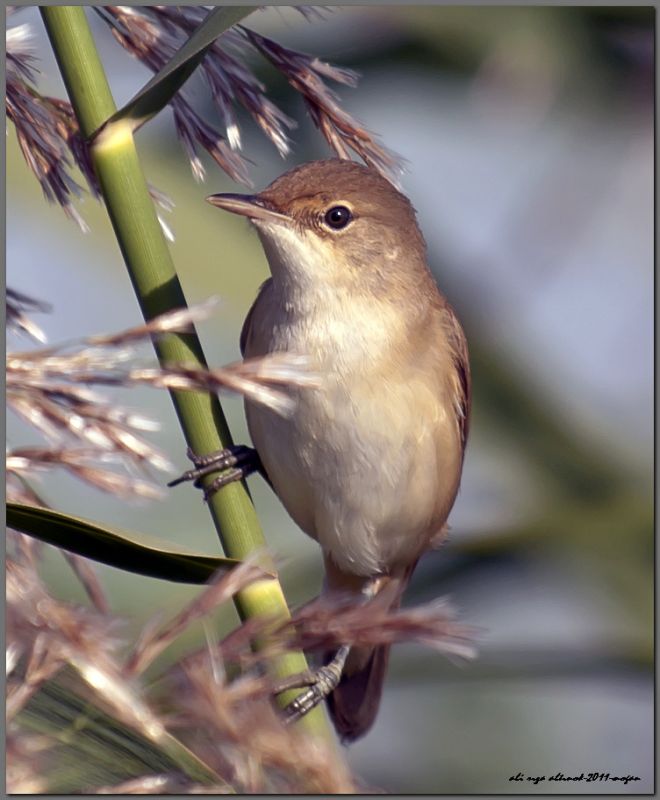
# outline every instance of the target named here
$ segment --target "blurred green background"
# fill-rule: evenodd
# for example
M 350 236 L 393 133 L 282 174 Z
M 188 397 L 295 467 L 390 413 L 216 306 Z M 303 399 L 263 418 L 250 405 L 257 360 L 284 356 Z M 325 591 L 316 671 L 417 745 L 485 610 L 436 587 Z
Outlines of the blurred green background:
M 361 780 L 390 791 L 428 793 L 529 792 L 530 783 L 510 783 L 509 776 L 604 772 L 641 778 L 628 784 L 538 784 L 541 791 L 653 792 L 653 101 L 654 9 L 638 7 L 389 7 L 337 8 L 322 21 L 307 22 L 290 8 L 270 8 L 251 17 L 247 24 L 283 43 L 362 73 L 358 89 L 340 91 L 342 104 L 409 162 L 402 186 L 415 205 L 429 245 L 431 267 L 467 329 L 473 367 L 474 421 L 449 544 L 422 560 L 406 598 L 412 604 L 448 594 L 464 621 L 482 627 L 478 661 L 458 665 L 420 645 L 395 648 L 380 715 L 372 732 L 348 750 L 348 760 Z M 7 284 L 55 305 L 53 315 L 38 318 L 51 342 L 123 328 L 139 321 L 138 309 L 104 210 L 90 198 L 78 205 L 92 232 L 83 235 L 56 207 L 49 207 L 24 163 L 11 128 L 7 140 Z M 257 240 L 245 222 L 211 208 L 203 198 L 213 191 L 241 191 L 209 161 L 206 186 L 195 184 L 166 112 L 137 135 L 148 180 L 173 198 L 174 259 L 189 302 L 220 295 L 220 311 L 199 328 L 208 359 L 215 366 L 237 359 L 240 324 L 268 270 Z M 124 504 L 61 476 L 47 476 L 37 488 L 55 508 L 214 552 L 218 544 L 199 496 L 187 486 L 171 492 L 163 503 Z M 317 593 L 322 572 L 317 546 L 298 531 L 263 481 L 254 477 L 249 484 L 293 606 Z M 242 129 L 257 189 L 294 164 L 328 155 L 327 147 L 305 116 L 303 104 L 281 77 L 260 60 L 254 66 L 276 102 L 300 124 L 287 162 L 248 122 Z M 128 617 L 128 635 L 157 611 L 173 612 L 198 590 L 98 568 L 116 613 Z M 159 419 L 163 430 L 153 438 L 183 470 L 187 465 L 179 429 L 167 394 L 146 390 L 116 393 L 121 402 Z M 125 102 L 150 76 L 90 17 L 117 102 Z M 14 21 L 31 23 L 42 71 L 40 91 L 64 96 L 38 13 L 26 8 Z M 48 555 L 49 578 L 57 596 L 82 599 L 78 584 L 55 551 Z M 240 398 L 223 401 L 237 442 L 248 440 Z M 184 650 L 202 645 L 202 629 L 194 629 L 151 670 L 154 675 Z M 22 425 L 8 420 L 9 446 L 35 441 Z M 218 630 L 230 629 L 234 613 L 218 617 Z M 206 98 L 193 81 L 193 91 L 202 107 Z

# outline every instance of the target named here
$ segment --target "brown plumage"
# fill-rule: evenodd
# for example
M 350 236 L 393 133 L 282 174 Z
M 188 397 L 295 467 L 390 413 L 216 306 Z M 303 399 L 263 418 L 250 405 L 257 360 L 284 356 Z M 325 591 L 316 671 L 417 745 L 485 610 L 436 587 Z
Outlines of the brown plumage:
M 283 175 L 256 197 L 217 195 L 211 202 L 251 218 L 259 234 L 273 275 L 263 285 L 242 329 L 241 349 L 246 358 L 283 350 L 308 354 L 323 378 L 322 387 L 297 389 L 297 410 L 290 419 L 281 419 L 265 408 L 246 402 L 247 425 L 271 483 L 291 516 L 322 547 L 326 569 L 325 591 L 361 592 L 375 583 L 397 582 L 392 603 L 396 605 L 422 552 L 441 541 L 460 481 L 470 413 L 470 374 L 465 336 L 450 306 L 438 290 L 427 266 L 425 244 L 409 200 L 375 171 L 352 162 L 332 160 L 306 164 Z M 376 716 L 388 659 L 388 648 L 352 648 L 340 684 L 327 703 L 339 734 L 348 741 L 365 733 Z M 340 217 L 349 221 L 338 229 L 329 224 Z

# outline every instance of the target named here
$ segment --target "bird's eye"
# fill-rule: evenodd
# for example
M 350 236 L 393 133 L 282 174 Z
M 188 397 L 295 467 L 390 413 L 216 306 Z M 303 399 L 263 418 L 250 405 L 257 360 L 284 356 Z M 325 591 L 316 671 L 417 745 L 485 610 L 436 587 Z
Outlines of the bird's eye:
M 345 206 L 338 205 L 331 208 L 326 212 L 324 219 L 326 224 L 332 229 L 337 230 L 344 228 L 352 219 L 351 211 Z

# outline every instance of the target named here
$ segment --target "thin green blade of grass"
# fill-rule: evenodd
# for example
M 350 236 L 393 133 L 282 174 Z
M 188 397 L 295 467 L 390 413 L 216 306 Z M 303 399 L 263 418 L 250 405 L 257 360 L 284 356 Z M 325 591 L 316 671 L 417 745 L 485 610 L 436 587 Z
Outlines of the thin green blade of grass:
M 9 527 L 47 543 L 84 557 L 127 571 L 146 576 L 175 582 L 193 584 L 204 584 L 219 570 L 228 571 L 241 564 L 241 560 L 200 554 L 141 534 L 123 532 L 83 519 L 50 509 L 14 503 L 7 503 L 7 523 Z
M 203 784 L 224 785 L 226 793 L 232 793 L 234 789 L 173 735 L 166 733 L 157 741 L 151 740 L 76 692 L 71 684 L 72 675 L 68 672 L 68 680 L 50 681 L 28 702 L 16 719 L 23 729 L 54 738 L 57 758 L 47 776 L 49 793 L 65 793 L 80 792 L 82 787 L 116 783 L 150 774 L 163 774 L 180 773 Z
M 109 118 L 95 133 L 92 138 L 108 134 L 113 125 L 120 122 L 128 122 L 132 131 L 135 131 L 165 107 L 202 61 L 207 51 L 221 34 L 254 11 L 254 7 L 227 6 L 214 8 L 168 63 L 126 104 Z

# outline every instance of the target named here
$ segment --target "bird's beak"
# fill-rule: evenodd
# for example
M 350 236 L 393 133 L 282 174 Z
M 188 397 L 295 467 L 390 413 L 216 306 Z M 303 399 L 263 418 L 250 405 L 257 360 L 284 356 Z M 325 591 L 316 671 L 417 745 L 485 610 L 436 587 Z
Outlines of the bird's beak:
M 220 208 L 239 215 L 245 216 L 252 220 L 277 221 L 289 221 L 289 217 L 266 207 L 263 201 L 256 195 L 249 195 L 225 193 L 212 195 L 206 198 L 209 203 Z

